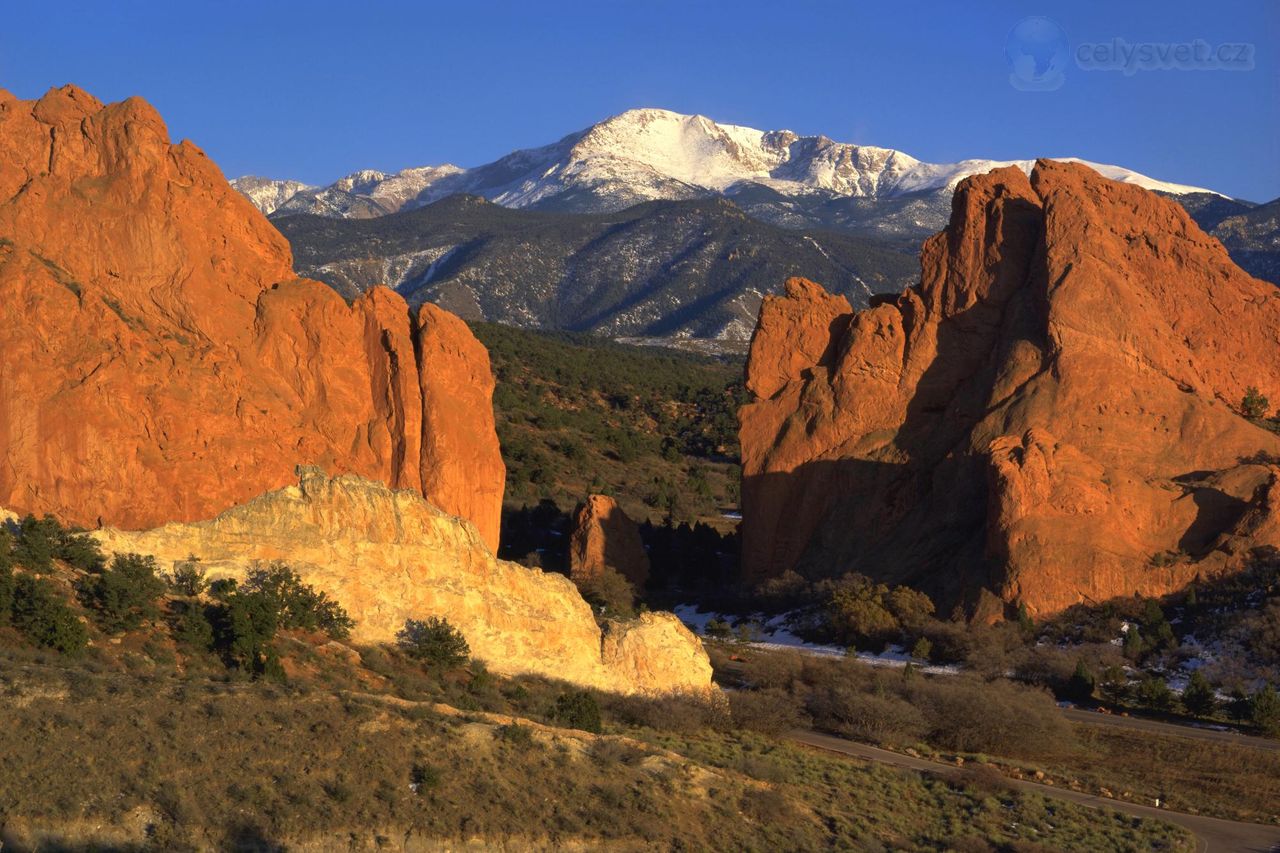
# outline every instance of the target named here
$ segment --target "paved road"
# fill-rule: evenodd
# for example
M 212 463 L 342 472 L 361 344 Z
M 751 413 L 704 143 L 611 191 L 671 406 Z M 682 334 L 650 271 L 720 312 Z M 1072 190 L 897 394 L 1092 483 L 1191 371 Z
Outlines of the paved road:
M 1233 730 L 1222 731 L 1189 725 L 1169 723 L 1136 717 L 1125 717 L 1071 708 L 1063 710 L 1063 714 L 1071 721 L 1080 723 L 1110 725 L 1150 733 L 1234 744 L 1269 751 L 1280 751 L 1280 741 L 1243 734 Z
M 1274 853 L 1280 850 L 1280 827 L 1251 824 L 1185 814 L 1021 780 L 1009 779 L 1010 784 L 1024 790 L 1094 808 L 1105 808 L 1140 817 L 1160 820 L 1184 827 L 1196 835 L 1199 853 Z M 807 730 L 796 730 L 788 736 L 795 742 L 865 760 L 874 761 L 918 771 L 936 772 L 953 767 L 949 765 L 884 750 L 836 737 Z

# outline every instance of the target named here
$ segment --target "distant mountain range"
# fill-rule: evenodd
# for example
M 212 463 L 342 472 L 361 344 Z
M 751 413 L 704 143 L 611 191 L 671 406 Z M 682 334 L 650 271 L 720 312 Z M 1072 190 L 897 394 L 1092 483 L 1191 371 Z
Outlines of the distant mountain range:
M 658 109 L 633 109 L 539 148 L 518 150 L 491 163 L 467 169 L 448 164 L 411 168 L 392 174 L 371 170 L 356 172 L 323 187 L 257 177 L 243 177 L 231 182 L 268 215 L 310 214 L 343 218 L 369 218 L 423 206 L 453 194 L 474 194 L 505 207 L 581 213 L 611 213 L 647 201 L 729 197 L 755 218 L 787 227 L 834 227 L 893 235 L 922 229 L 931 232 L 944 225 L 951 191 L 965 176 L 1012 164 L 1029 171 L 1033 161 L 968 160 L 946 164 L 927 163 L 893 149 L 836 142 L 824 136 L 800 136 L 788 130 L 763 131 Z M 1086 163 L 1107 177 L 1174 194 L 1209 191 L 1156 180 L 1123 167 Z
M 390 284 L 413 301 L 437 301 L 467 316 L 523 325 L 594 331 L 612 336 L 710 337 L 726 341 L 746 341 L 762 293 L 777 289 L 790 271 L 818 279 L 864 306 L 871 293 L 897 291 L 919 274 L 914 259 L 921 240 L 947 224 L 952 190 L 966 176 L 1013 164 L 1029 171 L 1033 161 L 968 160 L 949 164 L 928 164 L 896 150 L 736 126 L 663 110 L 639 109 L 620 114 L 541 148 L 518 150 L 482 167 L 424 166 L 393 173 L 359 171 L 323 187 L 257 177 L 241 177 L 231 183 L 273 219 L 294 245 L 298 273 L 324 280 L 349 295 L 378 283 Z M 1086 163 L 1105 176 L 1177 197 L 1210 232 L 1216 230 L 1238 261 L 1256 275 L 1277 280 L 1276 211 L 1199 188 L 1160 181 L 1119 166 Z
M 1214 195 L 1187 194 L 1177 197 L 1202 229 L 1220 240 L 1238 266 L 1256 277 L 1280 285 L 1280 198 L 1263 205 Z
M 593 332 L 614 338 L 705 339 L 744 343 L 750 338 L 762 296 L 793 275 L 813 275 L 861 306 L 875 293 L 899 291 L 919 275 L 916 255 L 873 240 L 837 232 L 785 229 L 754 219 L 725 199 L 646 202 L 614 213 L 576 214 L 507 209 L 475 196 L 455 195 L 421 208 L 373 219 L 345 220 L 314 216 L 287 216 L 274 221 L 293 246 L 298 274 L 325 281 L 349 298 L 380 282 L 394 287 L 413 303 L 433 301 L 464 317 L 530 327 Z

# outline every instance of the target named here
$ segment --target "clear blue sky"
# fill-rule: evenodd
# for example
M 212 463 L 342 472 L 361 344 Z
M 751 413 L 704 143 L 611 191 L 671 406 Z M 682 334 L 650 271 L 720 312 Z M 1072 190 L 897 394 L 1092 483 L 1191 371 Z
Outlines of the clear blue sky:
M 1280 196 L 1280 6 L 1272 0 L 1036 2 L 1025 0 L 940 0 L 936 2 L 634 0 L 406 3 L 261 2 L 67 3 L 8 2 L 0 38 L 0 87 L 34 98 L 50 87 L 72 81 L 107 101 L 140 94 L 161 109 L 174 137 L 195 140 L 232 176 L 251 173 L 324 183 L 359 167 L 393 169 L 445 162 L 477 166 L 515 148 L 543 144 L 626 108 L 652 105 L 766 129 L 781 128 L 901 149 L 928 161 L 1073 155 L 1127 166 L 1159 178 L 1198 185 L 1260 201 Z M 1131 42 L 1252 42 L 1256 69 L 1242 72 L 1167 71 L 1085 72 L 1071 65 L 1057 91 L 1025 92 L 1011 87 L 1003 48 L 1012 25 L 1027 15 L 1046 15 L 1060 24 L 1071 46 L 1121 37 Z

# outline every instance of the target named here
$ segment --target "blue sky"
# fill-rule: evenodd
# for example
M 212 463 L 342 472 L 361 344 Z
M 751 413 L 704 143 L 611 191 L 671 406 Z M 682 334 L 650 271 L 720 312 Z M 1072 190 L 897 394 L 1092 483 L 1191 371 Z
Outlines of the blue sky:
M 922 2 L 653 0 L 574 2 L 357 3 L 301 2 L 8 3 L 0 39 L 0 86 L 26 98 L 70 81 L 109 101 L 140 94 L 161 109 L 175 138 L 191 138 L 233 176 L 252 173 L 324 183 L 359 167 L 396 168 L 445 162 L 477 166 L 515 148 L 543 144 L 631 106 L 658 106 L 766 129 L 782 128 L 900 149 L 927 161 L 1074 155 L 1260 201 L 1280 196 L 1280 6 L 1269 0 L 1038 3 L 1021 0 Z M 1028 93 L 1011 87 L 1004 49 L 1011 27 L 1029 15 L 1047 16 L 1060 25 L 1071 47 L 1122 38 L 1131 43 L 1253 43 L 1252 71 L 1083 71 L 1070 63 L 1060 89 Z

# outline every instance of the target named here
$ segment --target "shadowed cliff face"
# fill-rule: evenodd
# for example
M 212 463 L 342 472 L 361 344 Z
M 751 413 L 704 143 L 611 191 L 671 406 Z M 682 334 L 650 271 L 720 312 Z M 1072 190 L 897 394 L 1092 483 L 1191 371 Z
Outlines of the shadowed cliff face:
M 1279 510 L 1267 496 L 1277 473 L 1265 455 L 1280 452 L 1280 437 L 1240 417 L 1235 410 L 1250 384 L 1280 400 L 1280 291 L 1241 272 L 1177 205 L 1138 188 L 1110 182 L 1082 166 L 1041 161 L 1030 178 L 1009 168 L 968 179 L 956 191 L 950 225 L 923 245 L 921 285 L 858 314 L 811 282 L 795 280 L 762 307 L 747 368 L 747 386 L 756 398 L 742 409 L 744 570 L 751 581 L 794 569 L 815 577 L 855 571 L 897 583 L 912 583 L 984 619 L 1021 602 L 1034 614 L 1117 595 L 1164 593 L 1202 574 L 1228 570 L 1248 546 L 1275 544 L 1258 518 Z M 1255 519 L 1247 536 L 1240 528 L 1246 516 Z
M 0 503 L 21 512 L 52 513 L 71 523 L 142 528 L 168 521 L 200 519 L 291 481 L 296 463 L 316 464 L 420 492 L 443 510 L 472 519 L 490 546 L 496 546 L 504 473 L 494 429 L 488 356 L 462 323 L 435 308 L 413 315 L 398 295 L 376 287 L 349 306 L 326 285 L 293 277 L 288 244 L 192 143 L 170 144 L 164 122 L 139 98 L 106 106 L 72 86 L 26 102 L 0 91 Z

